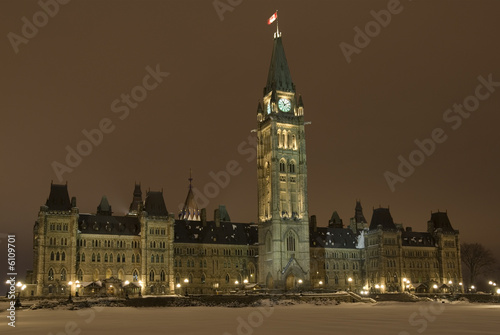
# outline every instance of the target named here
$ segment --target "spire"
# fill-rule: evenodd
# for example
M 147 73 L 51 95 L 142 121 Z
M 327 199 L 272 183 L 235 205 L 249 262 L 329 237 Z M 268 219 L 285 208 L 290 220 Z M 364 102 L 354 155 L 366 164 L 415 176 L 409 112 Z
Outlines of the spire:
M 135 185 L 133 195 L 133 199 L 130 205 L 128 215 L 138 215 L 139 211 L 142 204 L 142 197 L 141 184 L 139 183 L 140 184 L 135 183 Z
M 361 204 L 359 200 L 356 200 L 355 213 L 354 220 L 355 218 L 355 223 L 365 223 L 367 222 L 363 214 L 363 210 Z
M 97 208 L 97 215 L 102 215 L 111 216 L 112 214 L 111 206 L 109 204 L 106 196 L 104 195 L 102 198 L 100 203 L 98 207 Z
M 264 95 L 267 95 L 269 92 L 277 90 L 288 92 L 295 92 L 295 85 L 293 84 L 285 53 L 280 33 L 277 34 L 279 35 L 275 35 L 272 56 L 268 76 L 266 87 L 264 89 Z
M 200 221 L 200 212 L 196 203 L 192 189 L 192 181 L 193 179 L 191 173 L 191 169 L 190 171 L 190 177 L 188 178 L 189 182 L 189 188 L 187 196 L 183 207 L 180 213 L 179 214 L 179 219 L 187 220 L 192 221 Z

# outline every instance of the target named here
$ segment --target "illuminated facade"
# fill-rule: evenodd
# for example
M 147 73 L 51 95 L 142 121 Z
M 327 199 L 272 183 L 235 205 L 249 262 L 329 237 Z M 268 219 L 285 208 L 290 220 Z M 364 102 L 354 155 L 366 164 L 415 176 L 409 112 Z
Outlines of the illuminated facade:
M 30 284 L 23 294 L 42 296 L 77 294 L 81 295 L 104 294 L 112 295 L 141 294 L 156 295 L 194 293 L 210 294 L 247 289 L 264 289 L 272 291 L 317 289 L 325 291 L 344 290 L 380 292 L 408 290 L 422 292 L 461 290 L 460 246 L 458 231 L 454 230 L 445 212 L 432 213 L 426 232 L 415 232 L 394 222 L 388 208 L 374 208 L 370 224 L 364 217 L 359 200 L 347 228 L 335 211 L 326 227 L 318 227 L 315 216 L 308 216 L 307 169 L 304 111 L 303 98 L 296 93 L 284 51 L 281 33 L 277 32 L 274 37 L 273 53 L 263 97 L 257 108 L 257 143 L 258 224 L 232 222 L 225 207 L 219 206 L 212 221 L 207 220 L 206 210 L 198 208 L 190 185 L 183 209 L 176 215 L 167 211 L 162 192 L 148 191 L 144 200 L 140 185 L 136 185 L 129 211 L 121 216 L 114 215 L 107 198 L 103 196 L 95 214 L 81 213 L 74 197 L 70 199 L 67 185 L 52 185 L 48 199 L 40 209 L 34 228 L 34 266 Z

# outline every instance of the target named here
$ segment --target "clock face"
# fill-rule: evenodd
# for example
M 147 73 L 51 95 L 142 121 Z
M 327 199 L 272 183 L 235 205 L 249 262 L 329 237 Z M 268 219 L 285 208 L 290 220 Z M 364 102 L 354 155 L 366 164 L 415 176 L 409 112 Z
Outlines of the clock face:
M 278 106 L 281 111 L 285 112 L 289 112 L 291 109 L 291 104 L 290 100 L 283 98 L 278 101 Z
M 270 114 L 271 112 L 271 105 L 269 102 L 267 105 L 267 113 Z

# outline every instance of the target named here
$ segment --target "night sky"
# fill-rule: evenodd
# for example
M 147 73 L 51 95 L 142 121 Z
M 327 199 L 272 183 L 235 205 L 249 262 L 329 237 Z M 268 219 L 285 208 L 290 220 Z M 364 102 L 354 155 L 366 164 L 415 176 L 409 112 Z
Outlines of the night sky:
M 478 89 L 484 100 L 474 100 L 480 77 L 500 83 L 499 1 L 401 1 L 390 21 L 378 31 L 372 29 L 369 43 L 351 54 L 349 64 L 339 45 L 343 42 L 355 46 L 355 26 L 364 31 L 366 24 L 375 19 L 370 12 L 386 10 L 390 1 L 292 1 L 220 0 L 230 8 L 219 16 L 212 1 L 72 1 L 61 7 L 36 34 L 18 45 L 17 54 L 8 36 L 10 32 L 22 37 L 23 16 L 33 23 L 33 15 L 42 10 L 37 0 L 0 2 L 1 62 L 0 88 L 2 117 L 1 234 L 14 233 L 17 237 L 19 274 L 32 267 L 32 230 L 39 208 L 48 196 L 51 182 L 60 183 L 52 165 L 65 163 L 68 146 L 73 149 L 86 138 L 82 131 L 95 129 L 104 123 L 108 131 L 72 171 L 62 175 L 61 183 L 68 182 L 70 196 L 76 196 L 80 212 L 94 212 L 103 194 L 107 196 L 116 216 L 125 214 L 132 199 L 134 182 L 141 182 L 143 190 L 163 190 L 168 211 L 176 213 L 187 195 L 189 172 L 192 168 L 193 184 L 202 192 L 213 179 L 210 174 L 225 171 L 228 163 L 236 160 L 240 171 L 206 203 L 209 220 L 218 204 L 225 204 L 233 222 L 255 222 L 257 218 L 256 162 L 250 152 L 256 126 L 256 108 L 266 82 L 275 28 L 265 22 L 278 8 L 279 24 L 293 80 L 304 101 L 307 139 L 309 214 L 316 214 L 320 225 L 325 225 L 335 209 L 346 224 L 354 213 L 355 199 L 360 199 L 369 222 L 373 206 L 389 206 L 395 222 L 424 231 L 432 210 L 447 210 L 454 229 L 459 229 L 461 241 L 484 243 L 500 259 L 498 207 L 500 183 L 499 139 L 500 86 Z M 445 138 L 403 183 L 397 181 L 392 192 L 383 174 L 387 171 L 397 174 L 400 155 L 407 159 L 418 148 L 414 141 L 428 139 L 436 128 L 441 128 Z M 158 66 L 160 71 L 170 73 L 149 91 L 134 87 L 143 85 L 143 77 Z M 120 96 L 132 92 L 148 92 L 144 100 L 129 108 Z M 467 100 L 473 110 L 464 117 L 448 109 Z M 1 263 L 5 265 L 6 237 L 0 234 Z M 2 264 L 0 279 L 7 271 Z

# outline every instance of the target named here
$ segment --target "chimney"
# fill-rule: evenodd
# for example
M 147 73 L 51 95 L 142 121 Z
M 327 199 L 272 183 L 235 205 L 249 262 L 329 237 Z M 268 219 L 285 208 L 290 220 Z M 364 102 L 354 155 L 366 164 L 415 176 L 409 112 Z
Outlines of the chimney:
M 215 209 L 214 214 L 214 219 L 216 227 L 220 227 L 220 222 L 221 220 L 220 215 L 220 211 L 219 209 Z
M 203 227 L 207 226 L 206 225 L 206 208 L 202 208 L 201 210 L 200 217 Z
M 316 215 L 312 215 L 310 219 L 310 225 L 315 233 L 317 230 L 317 224 Z

